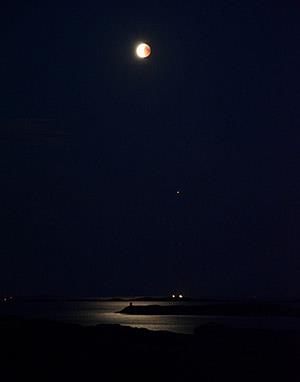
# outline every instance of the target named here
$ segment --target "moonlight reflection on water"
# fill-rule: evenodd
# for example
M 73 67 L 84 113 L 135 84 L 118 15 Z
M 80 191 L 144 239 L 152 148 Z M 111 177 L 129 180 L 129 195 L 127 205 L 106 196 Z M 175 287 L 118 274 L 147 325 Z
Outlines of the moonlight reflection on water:
M 125 325 L 153 330 L 166 330 L 181 333 L 191 334 L 196 327 L 211 322 L 217 322 L 238 327 L 275 328 L 300 329 L 300 322 L 299 318 L 289 317 L 255 317 L 250 318 L 246 317 L 198 316 L 174 315 L 129 315 L 117 313 L 127 306 L 130 302 L 124 301 L 117 302 L 113 301 L 63 301 L 22 301 L 0 305 L 0 315 L 4 314 L 20 316 L 30 318 L 44 318 L 85 325 L 110 324 L 116 324 Z M 172 304 L 190 304 L 187 302 L 151 302 L 151 304 L 167 305 Z M 147 302 L 134 302 L 134 305 L 147 305 Z

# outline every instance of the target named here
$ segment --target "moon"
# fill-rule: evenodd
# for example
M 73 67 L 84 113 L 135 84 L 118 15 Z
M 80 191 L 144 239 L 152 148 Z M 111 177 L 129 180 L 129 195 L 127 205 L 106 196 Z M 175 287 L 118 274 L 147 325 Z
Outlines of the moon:
M 151 48 L 148 44 L 144 43 L 140 43 L 137 47 L 136 50 L 136 54 L 138 57 L 143 59 L 149 57 L 151 53 Z

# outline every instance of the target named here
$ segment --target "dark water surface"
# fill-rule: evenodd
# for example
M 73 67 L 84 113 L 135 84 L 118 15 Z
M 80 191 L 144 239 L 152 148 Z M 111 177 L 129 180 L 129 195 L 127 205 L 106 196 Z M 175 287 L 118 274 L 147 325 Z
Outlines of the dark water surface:
M 296 329 L 300 330 L 300 317 L 233 317 L 211 316 L 197 316 L 175 315 L 171 316 L 165 315 L 126 315 L 117 313 L 129 304 L 127 301 L 93 301 L 89 300 L 79 301 L 44 300 L 40 301 L 29 300 L 20 301 L 4 302 L 0 303 L 0 315 L 14 315 L 29 318 L 39 318 L 55 320 L 86 325 L 109 324 L 118 324 L 146 328 L 152 330 L 165 330 L 182 333 L 192 333 L 196 327 L 210 322 L 216 322 L 238 327 L 268 328 L 275 329 Z M 166 305 L 175 303 L 156 301 L 149 302 L 134 302 L 135 305 L 144 305 L 153 304 Z M 195 302 L 189 304 L 195 305 Z

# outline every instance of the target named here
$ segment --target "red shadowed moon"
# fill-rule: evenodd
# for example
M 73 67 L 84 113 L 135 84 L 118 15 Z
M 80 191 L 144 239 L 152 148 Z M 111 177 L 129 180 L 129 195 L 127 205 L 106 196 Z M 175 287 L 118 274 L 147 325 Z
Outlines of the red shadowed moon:
M 136 49 L 136 53 L 139 58 L 146 58 L 150 56 L 151 52 L 151 48 L 148 44 L 144 43 L 142 43 L 138 45 Z

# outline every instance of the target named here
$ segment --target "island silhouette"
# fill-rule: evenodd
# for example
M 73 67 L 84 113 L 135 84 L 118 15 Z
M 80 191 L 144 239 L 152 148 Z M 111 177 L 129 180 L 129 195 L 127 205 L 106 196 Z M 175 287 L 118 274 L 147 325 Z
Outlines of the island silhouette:
M 131 301 L 129 305 L 123 309 L 118 313 L 130 315 L 202 315 L 225 316 L 245 316 L 249 317 L 262 316 L 277 316 L 300 317 L 300 308 L 293 307 L 282 304 L 261 302 L 240 302 L 216 303 L 197 305 L 134 305 Z

